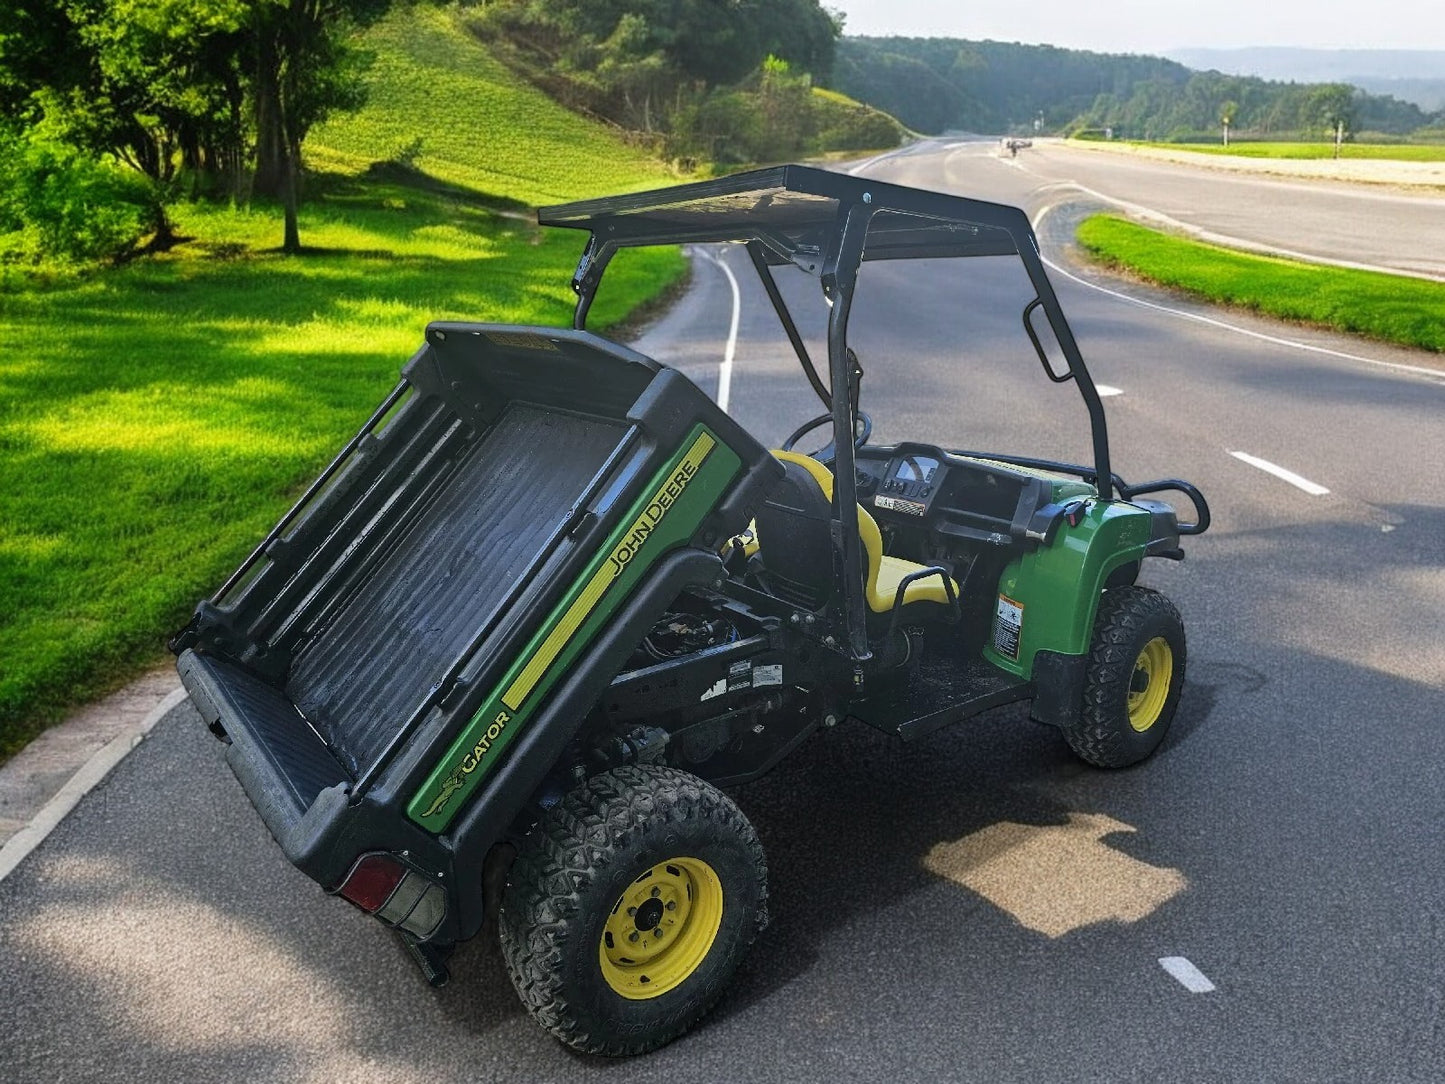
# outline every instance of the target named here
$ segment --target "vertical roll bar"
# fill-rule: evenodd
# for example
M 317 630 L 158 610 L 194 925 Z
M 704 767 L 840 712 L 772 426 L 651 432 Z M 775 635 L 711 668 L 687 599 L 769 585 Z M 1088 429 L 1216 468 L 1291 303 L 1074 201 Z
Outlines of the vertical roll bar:
M 855 465 L 855 404 L 852 400 L 850 363 L 847 353 L 847 325 L 868 226 L 873 214 L 870 195 L 864 192 L 863 203 L 840 204 L 841 229 L 823 265 L 821 280 L 825 296 L 831 304 L 827 335 L 833 423 L 834 463 L 833 536 L 842 553 L 845 612 L 849 654 L 858 663 L 872 658 L 867 635 L 862 544 L 858 525 Z

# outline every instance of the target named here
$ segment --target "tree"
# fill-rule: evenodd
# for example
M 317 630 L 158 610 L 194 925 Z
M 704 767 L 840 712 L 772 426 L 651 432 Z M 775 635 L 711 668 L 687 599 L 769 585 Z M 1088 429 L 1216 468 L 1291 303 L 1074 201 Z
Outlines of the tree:
M 1341 143 L 1347 130 L 1353 127 L 1355 89 L 1347 84 L 1326 84 L 1318 87 L 1311 94 L 1308 105 L 1311 121 L 1321 124 L 1334 138 L 1334 157 L 1339 158 Z
M 333 110 L 359 106 L 363 95 L 360 71 L 367 57 L 350 42 L 353 33 L 384 15 L 392 0 L 3 0 L 0 4 L 0 114 L 26 127 L 45 126 L 47 147 L 62 139 L 101 158 L 112 156 L 149 180 L 153 193 L 155 245 L 167 244 L 172 234 L 163 206 L 186 181 L 194 195 L 209 191 L 242 197 L 247 166 L 255 155 L 254 191 L 281 198 L 285 215 L 284 250 L 300 251 L 297 209 L 301 145 L 310 129 Z
M 391 0 L 253 0 L 245 29 L 251 50 L 253 115 L 256 135 L 256 170 L 253 183 L 256 192 L 281 198 L 284 217 L 283 251 L 294 254 L 301 250 L 298 219 L 299 179 L 302 144 L 311 128 L 335 110 L 359 107 L 365 94 L 358 76 L 366 58 L 349 40 L 354 31 L 383 17 Z
M 234 57 L 246 0 L 16 0 L 0 9 L 0 102 L 7 114 L 30 126 L 45 124 L 49 140 L 60 138 L 97 155 L 112 155 L 144 176 L 153 187 L 154 245 L 165 246 L 172 236 L 163 206 L 182 170 L 197 184 L 205 176 L 223 174 L 232 186 L 239 182 L 245 151 L 242 74 Z
M 1228 148 L 1230 127 L 1239 108 L 1236 102 L 1227 99 L 1220 107 L 1219 111 L 1221 124 L 1223 132 L 1223 146 Z
M 629 127 L 649 132 L 670 127 L 672 114 L 686 113 L 690 124 L 697 119 L 709 92 L 751 78 L 769 55 L 788 62 L 796 70 L 815 73 L 829 71 L 842 21 L 814 0 L 489 0 L 468 22 L 482 37 L 502 41 L 514 53 L 513 66 L 553 94 Z M 702 111 L 715 115 L 714 105 Z

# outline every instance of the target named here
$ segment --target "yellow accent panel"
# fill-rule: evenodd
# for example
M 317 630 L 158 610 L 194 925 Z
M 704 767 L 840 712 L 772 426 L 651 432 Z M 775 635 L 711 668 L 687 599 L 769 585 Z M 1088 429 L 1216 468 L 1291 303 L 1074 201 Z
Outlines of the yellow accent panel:
M 880 529 L 870 513 L 859 504 L 858 509 L 858 525 L 865 552 L 865 591 L 869 608 L 876 613 L 891 612 L 899 583 L 904 577 L 927 567 L 905 559 L 884 555 Z M 827 467 L 806 455 L 790 451 L 773 450 L 772 455 L 781 461 L 794 463 L 804 468 L 819 485 L 827 499 L 831 501 L 833 496 L 834 479 Z M 940 577 L 934 576 L 911 583 L 905 591 L 904 606 L 920 600 L 947 604 L 947 591 Z M 955 596 L 959 590 L 955 581 Z
M 616 578 L 621 575 L 627 560 L 614 556 L 598 569 L 555 627 L 502 697 L 503 704 L 514 712 L 519 708 Z M 644 540 L 673 499 L 667 490 L 675 483 L 670 478 L 653 498 L 629 530 L 624 546 L 630 546 L 633 540 Z M 715 446 L 717 441 L 705 431 L 697 438 L 677 469 L 692 477 Z M 660 504 L 662 510 L 654 515 L 651 510 Z
M 618 898 L 606 922 L 599 947 L 599 963 L 604 980 L 615 993 L 629 1000 L 645 1000 L 657 997 L 683 984 L 707 958 L 720 928 L 724 905 L 721 879 L 707 862 L 689 857 L 675 857 L 645 870 Z

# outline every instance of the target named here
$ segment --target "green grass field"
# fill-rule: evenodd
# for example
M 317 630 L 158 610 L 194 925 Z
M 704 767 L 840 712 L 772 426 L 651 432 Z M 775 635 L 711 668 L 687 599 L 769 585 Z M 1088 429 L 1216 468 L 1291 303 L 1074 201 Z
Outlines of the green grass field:
M 1097 215 L 1084 220 L 1077 233 L 1081 246 L 1097 261 L 1218 303 L 1234 305 L 1279 318 L 1355 333 L 1407 346 L 1445 353 L 1445 284 L 1399 276 L 1309 264 L 1239 252 L 1154 231 L 1115 216 Z
M 1300 142 L 1236 142 L 1226 148 L 1221 143 L 1172 143 L 1142 142 L 1133 145 L 1160 149 L 1242 157 L 1304 160 L 1309 159 L 1329 159 L 1334 157 L 1333 142 L 1308 143 Z M 1372 144 L 1347 142 L 1341 145 L 1340 157 L 1346 159 L 1368 159 L 1425 162 L 1445 162 L 1445 145 L 1409 144 Z
M 194 239 L 168 253 L 109 270 L 9 269 L 0 281 L 0 686 L 0 760 L 73 705 L 104 692 L 163 657 L 163 640 L 242 558 L 391 387 L 430 319 L 451 318 L 566 325 L 571 311 L 570 275 L 583 238 L 493 215 L 489 202 L 554 200 L 667 182 L 663 168 L 612 139 L 604 128 L 562 111 L 511 80 L 428 8 L 414 8 L 378 29 L 378 39 L 407 77 L 394 98 L 380 93 L 361 116 L 326 129 L 333 146 L 312 159 L 347 169 L 310 179 L 300 224 L 306 257 L 281 257 L 279 212 L 185 205 L 176 210 L 178 231 Z M 668 250 L 620 256 L 589 322 L 596 329 L 616 322 L 684 273 L 680 253 Z M 436 131 L 437 155 L 422 154 L 416 165 L 466 188 L 455 188 L 397 170 L 366 173 L 368 162 L 396 156 L 390 141 Z

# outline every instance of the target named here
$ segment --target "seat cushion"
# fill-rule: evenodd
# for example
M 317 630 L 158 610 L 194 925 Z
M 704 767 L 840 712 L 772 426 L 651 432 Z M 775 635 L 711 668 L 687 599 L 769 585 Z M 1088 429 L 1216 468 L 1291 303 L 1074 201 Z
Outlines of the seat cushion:
M 907 576 L 928 567 L 904 559 L 883 554 L 881 533 L 875 521 L 866 509 L 858 505 L 859 530 L 864 549 L 865 563 L 866 597 L 870 609 L 877 614 L 892 611 L 899 583 Z M 825 497 L 831 501 L 833 490 L 833 476 L 827 467 L 812 458 L 799 453 L 775 450 L 771 454 L 785 463 L 794 463 L 804 468 L 818 484 Z M 905 590 L 904 605 L 925 601 L 948 605 L 948 595 L 941 576 L 934 575 L 914 581 Z M 953 585 L 956 598 L 958 591 L 956 581 Z
M 897 557 L 882 555 L 876 577 L 869 586 L 868 597 L 869 607 L 875 612 L 881 613 L 890 611 L 893 607 L 899 583 L 907 576 L 921 571 L 928 567 Z M 949 600 L 943 577 L 936 574 L 910 582 L 904 591 L 904 606 L 917 602 L 931 602 L 947 605 Z M 954 597 L 958 597 L 958 585 L 953 582 Z

